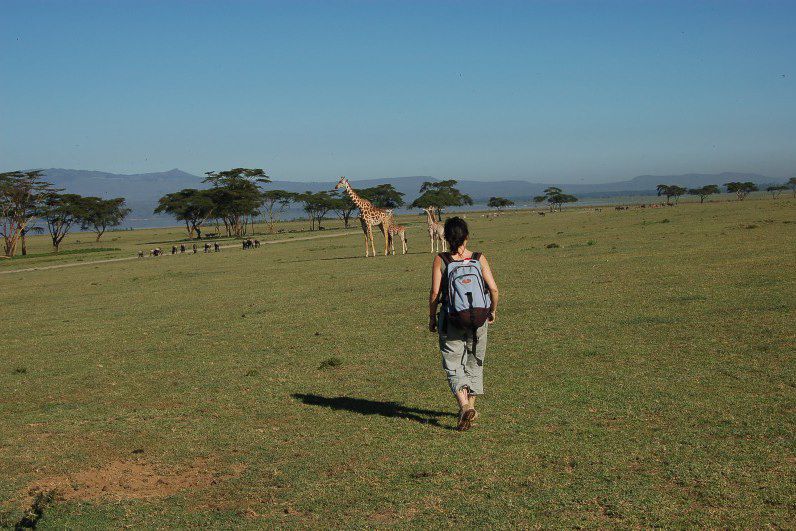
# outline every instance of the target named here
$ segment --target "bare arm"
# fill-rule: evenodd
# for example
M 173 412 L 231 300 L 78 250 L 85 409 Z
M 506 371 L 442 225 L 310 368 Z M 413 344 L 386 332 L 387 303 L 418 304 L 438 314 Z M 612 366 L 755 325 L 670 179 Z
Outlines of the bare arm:
M 491 299 L 490 315 L 487 322 L 491 323 L 494 322 L 496 318 L 496 313 L 499 296 L 498 288 L 493 276 L 491 269 L 487 260 L 482 254 L 479 260 L 480 262 L 483 276 L 489 290 Z
M 433 263 L 432 270 L 432 280 L 429 298 L 429 330 L 436 333 L 437 329 L 436 313 L 439 302 L 442 278 L 442 261 L 440 257 L 436 256 Z

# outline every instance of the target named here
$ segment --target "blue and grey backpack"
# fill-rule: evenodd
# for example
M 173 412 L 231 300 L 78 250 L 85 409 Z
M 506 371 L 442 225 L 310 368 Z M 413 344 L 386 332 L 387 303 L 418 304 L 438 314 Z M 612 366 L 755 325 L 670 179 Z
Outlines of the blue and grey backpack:
M 446 267 L 443 277 L 442 286 L 442 310 L 446 329 L 449 322 L 460 328 L 472 330 L 475 339 L 475 330 L 481 326 L 487 321 L 491 305 L 490 297 L 482 274 L 481 265 L 479 260 L 481 253 L 474 252 L 470 259 L 455 261 L 450 253 L 443 253 L 439 255 Z

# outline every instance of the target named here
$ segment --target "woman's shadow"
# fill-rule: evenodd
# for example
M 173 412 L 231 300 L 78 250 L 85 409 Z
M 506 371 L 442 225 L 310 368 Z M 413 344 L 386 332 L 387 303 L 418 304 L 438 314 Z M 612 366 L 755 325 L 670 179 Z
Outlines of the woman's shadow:
M 454 413 L 407 407 L 397 402 L 380 401 L 342 396 L 336 397 L 325 397 L 320 395 L 295 393 L 291 397 L 301 400 L 305 404 L 330 408 L 336 410 L 345 410 L 365 415 L 377 415 L 388 417 L 407 419 L 425 424 L 430 424 L 443 429 L 455 429 L 439 424 L 439 417 L 455 416 Z

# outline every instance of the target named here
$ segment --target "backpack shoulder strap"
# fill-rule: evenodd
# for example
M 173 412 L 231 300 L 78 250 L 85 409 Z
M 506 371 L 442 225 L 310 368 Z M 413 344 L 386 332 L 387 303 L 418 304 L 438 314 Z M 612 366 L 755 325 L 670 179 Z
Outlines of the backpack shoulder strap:
M 442 260 L 445 266 L 449 265 L 452 261 L 452 257 L 450 253 L 447 252 L 443 252 L 438 255 Z
M 482 253 L 478 252 L 473 252 L 471 259 L 476 261 L 480 260 Z

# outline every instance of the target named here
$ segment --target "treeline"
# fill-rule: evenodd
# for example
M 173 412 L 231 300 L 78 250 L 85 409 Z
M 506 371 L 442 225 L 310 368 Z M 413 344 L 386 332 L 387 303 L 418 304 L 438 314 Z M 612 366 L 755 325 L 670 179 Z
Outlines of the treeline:
M 283 190 L 262 190 L 261 186 L 272 181 L 262 169 L 236 168 L 218 172 L 207 172 L 203 182 L 211 184 L 209 189 L 185 189 L 160 197 L 155 213 L 166 213 L 178 220 L 184 222 L 189 238 L 201 238 L 202 228 L 207 222 L 215 222 L 218 228 L 222 226 L 228 237 L 243 237 L 253 232 L 255 220 L 264 216 L 268 232 L 274 233 L 276 223 L 291 204 L 301 205 L 311 223 L 311 229 L 322 228 L 322 221 L 332 212 L 337 213 L 347 227 L 356 207 L 347 195 L 328 191 L 296 193 Z M 403 195 L 391 185 L 387 184 L 361 190 L 361 194 L 376 205 L 385 208 L 395 208 L 404 205 Z
M 699 197 L 702 204 L 709 195 L 721 193 L 721 188 L 715 184 L 708 185 L 698 188 L 692 188 L 688 189 L 677 185 L 658 184 L 657 189 L 657 195 L 666 197 L 667 203 L 670 203 L 673 197 L 677 203 L 680 196 L 687 194 Z M 751 193 L 759 190 L 759 188 L 754 182 L 748 181 L 744 182 L 734 181 L 721 185 L 726 189 L 727 193 L 735 193 L 738 200 L 743 200 Z M 772 198 L 776 198 L 785 190 L 791 189 L 796 198 L 796 177 L 792 177 L 785 184 L 767 186 L 766 191 L 772 194 Z
M 107 228 L 118 226 L 131 210 L 125 207 L 125 198 L 103 199 L 96 197 L 61 193 L 64 189 L 58 189 L 43 179 L 42 170 L 0 172 L 0 235 L 3 240 L 3 252 L 5 257 L 14 257 L 19 245 L 22 255 L 27 255 L 26 238 L 29 233 L 40 234 L 46 231 L 50 234 L 53 247 L 57 253 L 64 238 L 74 226 L 79 226 L 83 230 L 93 230 L 96 234 L 96 241 L 100 241 Z M 44 223 L 43 227 L 37 223 Z
M 253 233 L 255 221 L 263 217 L 269 233 L 273 233 L 277 222 L 291 204 L 301 205 L 309 220 L 311 230 L 322 229 L 322 223 L 331 214 L 337 214 L 347 228 L 358 208 L 343 191 L 328 191 L 296 193 L 278 189 L 263 191 L 260 186 L 271 182 L 271 178 L 261 169 L 235 168 L 219 172 L 207 172 L 203 182 L 211 184 L 209 189 L 185 189 L 160 197 L 155 213 L 165 213 L 184 223 L 189 238 L 201 238 L 203 227 L 210 222 L 215 222 L 220 231 L 221 226 L 228 237 L 242 237 Z M 411 203 L 410 208 L 434 208 L 439 216 L 447 207 L 473 205 L 472 199 L 455 188 L 457 181 L 452 180 L 424 182 L 420 189 L 420 196 Z M 373 187 L 357 189 L 357 193 L 377 207 L 390 209 L 405 206 L 404 194 L 395 189 L 392 184 L 382 184 Z

